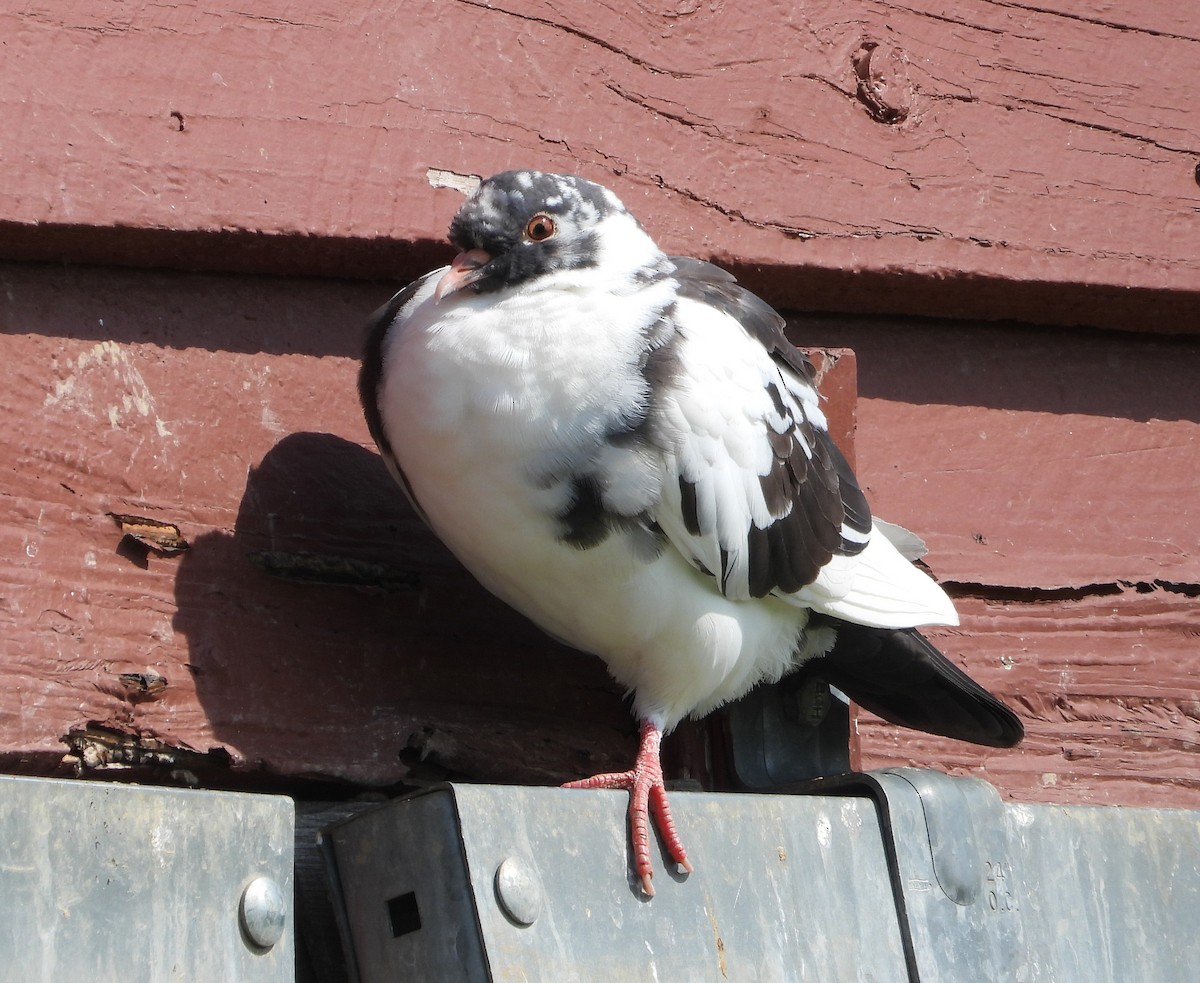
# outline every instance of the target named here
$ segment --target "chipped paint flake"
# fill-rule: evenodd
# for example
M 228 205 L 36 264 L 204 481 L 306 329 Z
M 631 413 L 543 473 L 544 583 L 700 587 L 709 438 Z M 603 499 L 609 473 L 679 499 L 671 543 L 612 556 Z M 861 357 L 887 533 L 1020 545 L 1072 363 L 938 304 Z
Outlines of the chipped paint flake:
M 480 175 L 468 174 L 461 174 L 453 171 L 435 168 L 428 168 L 426 173 L 427 181 L 432 188 L 451 188 L 459 191 L 465 195 L 470 195 L 477 189 L 483 179 Z

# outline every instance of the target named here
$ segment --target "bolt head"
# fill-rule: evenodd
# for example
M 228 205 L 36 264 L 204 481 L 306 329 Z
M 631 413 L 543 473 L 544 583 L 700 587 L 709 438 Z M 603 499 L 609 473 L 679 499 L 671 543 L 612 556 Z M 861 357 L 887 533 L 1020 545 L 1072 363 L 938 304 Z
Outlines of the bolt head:
M 544 901 L 544 891 L 539 875 L 531 863 L 520 857 L 512 856 L 502 861 L 497 868 L 495 876 L 495 893 L 501 908 L 511 920 L 522 926 L 532 925 L 541 913 Z
M 282 889 L 277 882 L 267 876 L 259 876 L 250 882 L 243 892 L 239 907 L 239 918 L 242 929 L 249 941 L 261 949 L 270 949 L 282 938 L 286 922 L 286 903 Z

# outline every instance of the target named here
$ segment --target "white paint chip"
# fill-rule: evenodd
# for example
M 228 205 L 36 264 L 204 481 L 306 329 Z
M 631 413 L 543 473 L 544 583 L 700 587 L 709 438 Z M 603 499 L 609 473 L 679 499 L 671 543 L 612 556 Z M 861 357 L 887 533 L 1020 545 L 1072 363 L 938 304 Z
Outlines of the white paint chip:
M 482 180 L 482 176 L 471 174 L 461 174 L 453 171 L 435 168 L 428 168 L 426 174 L 429 185 L 434 188 L 451 188 L 459 191 L 467 197 L 478 188 Z

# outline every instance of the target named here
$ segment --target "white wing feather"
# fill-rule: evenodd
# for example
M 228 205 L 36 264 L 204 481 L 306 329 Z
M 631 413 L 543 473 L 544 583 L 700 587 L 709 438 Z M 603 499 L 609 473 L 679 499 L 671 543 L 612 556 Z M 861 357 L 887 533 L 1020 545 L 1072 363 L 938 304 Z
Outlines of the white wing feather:
M 763 527 L 768 513 L 759 478 L 771 456 L 767 430 L 778 429 L 778 413 L 765 387 L 768 381 L 780 379 L 778 366 L 756 339 L 750 337 L 732 316 L 703 303 L 680 303 L 682 379 L 665 394 L 666 420 L 676 439 L 675 454 L 667 460 L 662 500 L 655 517 L 672 545 L 696 566 L 723 582 L 717 585 L 730 599 L 747 600 L 748 534 L 752 521 Z M 773 592 L 780 600 L 864 625 L 889 629 L 959 622 L 952 603 L 937 583 L 902 556 L 876 525 L 864 550 L 852 556 L 835 554 L 811 583 L 792 593 Z M 823 430 L 826 422 L 809 388 L 786 376 L 784 397 L 816 427 Z M 679 478 L 695 485 L 699 534 L 687 529 Z

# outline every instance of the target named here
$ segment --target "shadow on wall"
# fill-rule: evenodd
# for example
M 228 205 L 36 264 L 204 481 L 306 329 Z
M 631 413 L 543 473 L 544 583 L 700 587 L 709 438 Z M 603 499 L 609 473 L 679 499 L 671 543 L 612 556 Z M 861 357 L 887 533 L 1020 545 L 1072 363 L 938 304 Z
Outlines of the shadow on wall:
M 1143 421 L 1152 419 L 1200 421 L 1200 400 L 1196 396 L 1196 379 L 1200 374 L 1200 336 L 1165 337 L 1153 334 L 1006 324 L 955 323 L 913 319 L 870 319 L 823 316 L 790 318 L 788 335 L 798 344 L 850 347 L 857 353 L 860 396 L 916 404 L 943 404 L 1107 417 Z
M 47 336 L 127 344 L 148 343 L 168 349 L 195 348 L 212 351 L 359 357 L 368 313 L 384 303 L 402 283 L 382 284 L 317 279 L 257 277 L 110 268 L 0 264 L 0 333 L 32 332 Z
M 377 455 L 332 434 L 298 433 L 281 440 L 249 474 L 233 533 L 213 532 L 198 536 L 177 570 L 175 629 L 186 636 L 197 693 L 216 735 L 250 767 L 285 776 L 330 777 L 386 785 L 406 778 L 417 760 L 481 781 L 557 782 L 618 763 L 633 729 L 616 688 L 599 662 L 564 649 L 480 588 L 413 513 Z
M 377 621 L 393 606 L 416 607 L 417 595 L 412 589 L 381 598 L 383 593 L 288 581 L 268 575 L 255 555 L 274 552 L 293 556 L 334 554 L 339 538 L 353 533 L 336 525 L 339 511 L 351 510 L 353 496 L 368 502 L 379 517 L 378 540 L 399 539 L 401 529 L 414 523 L 401 499 L 385 494 L 391 481 L 378 458 L 356 445 L 327 434 L 302 433 L 284 438 L 249 474 L 232 534 L 211 531 L 198 537 L 183 557 L 176 579 L 175 629 L 187 637 L 190 664 L 198 694 L 218 738 L 240 751 L 249 764 L 280 773 L 337 773 L 384 782 L 400 779 L 403 770 L 395 756 L 409 721 L 386 711 L 389 674 L 379 663 L 382 653 L 369 647 L 355 626 Z M 396 653 L 404 652 L 406 638 L 395 637 Z

